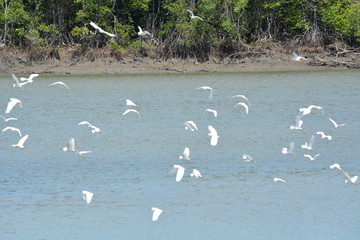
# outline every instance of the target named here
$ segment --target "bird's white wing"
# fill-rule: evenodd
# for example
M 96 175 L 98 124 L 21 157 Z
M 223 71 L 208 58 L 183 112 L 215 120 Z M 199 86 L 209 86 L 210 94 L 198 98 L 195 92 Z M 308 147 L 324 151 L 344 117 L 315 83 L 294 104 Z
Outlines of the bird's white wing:
M 13 86 L 22 87 L 22 84 L 20 84 L 19 80 L 14 73 L 13 75 L 12 73 L 12 77 L 15 82 L 15 85 Z
M 181 166 L 178 166 L 177 169 L 176 178 L 176 182 L 180 182 L 181 181 L 183 177 L 185 172 L 185 168 Z
M 218 142 L 218 138 L 219 138 L 218 134 L 216 130 L 213 126 L 209 125 L 208 128 L 209 132 L 210 130 L 209 136 L 211 136 L 210 144 L 213 146 L 216 146 Z
M 152 221 L 157 221 L 160 215 L 160 214 L 164 211 L 158 208 L 152 207 L 151 209 L 153 213 L 152 216 Z
M 126 105 L 129 106 L 136 106 L 136 105 L 133 101 L 129 99 L 125 99 Z
M 93 126 L 87 121 L 83 121 L 77 124 L 80 125 L 88 125 L 89 127 Z
M 7 106 L 7 108 L 5 112 L 6 113 L 10 113 L 12 109 L 13 109 L 15 105 L 19 103 L 20 105 L 21 103 L 21 101 L 15 98 L 11 98 L 8 100 L 10 100 Z
M 126 109 L 128 110 L 124 111 L 122 115 L 125 115 L 129 113 L 129 112 L 133 112 L 139 115 L 141 114 L 136 110 L 134 109 Z
M 8 127 L 10 126 L 6 127 L 1 131 L 4 132 L 8 130 L 19 132 L 18 133 L 20 137 L 22 136 L 21 132 L 18 128 L 12 127 Z
M 308 147 L 311 148 L 312 148 L 313 145 L 315 140 L 315 136 L 313 135 L 311 135 L 311 136 L 308 143 Z
M 90 22 L 90 25 L 94 27 L 96 29 L 101 33 L 102 33 L 106 34 L 111 37 L 115 37 L 116 35 L 110 33 L 105 31 L 93 22 Z
M 17 145 L 22 146 L 23 146 L 25 142 L 28 138 L 28 135 L 26 135 L 20 139 Z
M 186 11 L 190 13 L 190 17 L 194 17 L 194 15 L 192 11 L 188 9 L 188 10 Z
M 249 109 L 247 104 L 243 102 L 239 102 L 241 103 L 237 103 L 235 106 L 235 107 L 241 105 L 239 106 L 243 106 L 244 107 L 247 114 L 248 114 Z
M 58 85 L 62 85 L 66 87 L 67 89 L 71 89 L 63 82 L 59 81 L 58 82 L 54 82 L 54 83 L 47 85 L 49 86 Z

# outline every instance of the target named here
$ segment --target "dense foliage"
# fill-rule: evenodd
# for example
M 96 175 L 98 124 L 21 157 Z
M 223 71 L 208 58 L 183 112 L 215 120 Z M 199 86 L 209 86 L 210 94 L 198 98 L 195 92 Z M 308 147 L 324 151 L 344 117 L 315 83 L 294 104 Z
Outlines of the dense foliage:
M 0 42 L 5 45 L 29 47 L 71 45 L 79 45 L 89 47 L 110 45 L 118 51 L 145 43 L 151 46 L 161 46 L 163 57 L 193 57 L 205 59 L 212 54 L 226 55 L 245 50 L 248 45 L 255 42 L 286 42 L 301 45 L 321 45 L 340 40 L 350 45 L 360 45 L 360 0 L 354 0 L 0 0 Z M 115 39 L 99 33 L 89 24 L 91 20 L 106 31 L 116 34 Z M 139 37 L 137 25 L 151 32 L 153 36 Z M 190 18 L 187 9 L 192 11 L 205 20 Z

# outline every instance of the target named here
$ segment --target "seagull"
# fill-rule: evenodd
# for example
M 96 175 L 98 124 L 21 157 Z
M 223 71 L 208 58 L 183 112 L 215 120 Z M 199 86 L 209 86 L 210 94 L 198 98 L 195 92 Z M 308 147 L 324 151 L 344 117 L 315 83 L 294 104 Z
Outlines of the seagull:
M 210 102 L 213 98 L 213 89 L 211 87 L 207 86 L 201 86 L 203 87 L 199 87 L 196 89 L 200 89 L 204 90 L 209 91 L 208 99 Z
M 139 37 L 140 36 L 143 37 L 147 35 L 149 35 L 151 37 L 153 36 L 147 31 L 143 31 L 141 27 L 139 26 L 138 25 L 139 32 L 137 33 Z
M 248 103 L 250 107 L 251 105 L 251 104 L 247 97 L 244 95 L 235 95 L 231 97 L 234 98 L 238 98 L 239 97 L 245 99 Z
M 280 178 L 273 178 L 273 179 L 274 182 L 278 182 L 287 184 L 288 183 L 284 180 Z
M 9 98 L 9 100 L 6 111 L 5 112 L 6 114 L 10 113 L 12 109 L 13 109 L 16 104 L 19 104 L 19 107 L 23 108 L 21 107 L 23 107 L 22 103 L 19 99 L 15 98 Z
M 292 60 L 295 61 L 307 60 L 307 59 L 303 57 L 298 55 L 294 52 L 293 51 L 293 55 Z
M 65 147 L 63 147 L 63 151 L 71 151 L 77 153 L 79 152 L 75 146 L 75 140 L 74 138 L 70 138 L 67 143 L 67 146 Z
M 309 141 L 302 145 L 301 144 L 301 148 L 309 150 L 313 150 L 312 147 L 314 143 L 315 138 L 314 135 L 312 135 L 309 140 Z
M 206 109 L 206 112 L 212 113 L 215 118 L 217 117 L 217 111 L 212 109 Z
M 185 172 L 185 168 L 179 165 L 173 165 L 173 169 L 169 172 L 171 173 L 175 171 L 177 171 L 176 176 L 176 182 L 180 182 L 183 177 L 183 176 Z
M 30 78 L 26 78 L 22 77 L 19 79 L 24 82 L 25 81 L 27 83 L 32 83 L 34 78 L 39 76 L 39 74 L 32 74 L 28 77 Z
M 301 127 L 303 123 L 303 119 L 302 121 L 300 115 L 296 115 L 298 116 L 296 117 L 294 126 L 290 126 L 290 129 L 293 130 L 299 130 L 303 129 Z
M 331 170 L 332 169 L 336 169 L 338 170 L 344 175 L 345 179 L 345 183 L 351 182 L 354 185 L 358 178 L 358 176 L 355 176 L 351 178 L 348 173 L 341 168 L 339 164 L 335 163 L 335 164 L 329 166 Z
M 190 162 L 189 154 L 190 156 L 190 151 L 188 147 L 185 147 L 185 148 L 182 155 L 179 156 L 179 159 L 189 160 Z
M 304 154 L 304 157 L 306 157 L 310 159 L 310 161 L 312 161 L 316 159 L 320 154 L 316 154 L 315 156 L 307 155 L 309 154 Z
M 201 178 L 202 178 L 202 176 L 200 172 L 201 171 L 196 170 L 198 169 L 194 169 L 193 169 L 191 174 L 190 172 L 190 177 Z
M 306 108 L 299 108 L 299 113 L 301 118 L 302 117 L 311 113 L 312 109 L 314 108 L 322 111 L 323 114 L 324 112 L 321 106 L 311 105 Z
M 291 142 L 288 147 L 289 148 L 282 148 L 282 154 L 294 154 L 293 150 L 295 145 L 295 143 L 293 142 Z
M 92 129 L 91 132 L 94 133 L 102 133 L 102 131 L 100 130 L 101 129 L 93 125 L 86 121 L 81 121 L 83 122 L 78 123 L 78 125 L 88 125 L 88 127 Z
M 129 112 L 133 112 L 137 114 L 138 116 L 139 121 L 140 119 L 140 114 L 137 110 L 133 109 L 128 109 L 122 113 L 123 116 L 129 113 Z
M 6 127 L 1 131 L 4 132 L 8 130 L 14 131 L 18 132 L 19 136 L 22 137 L 22 135 L 19 129 L 14 127 L 6 126 L 8 127 Z
M 335 128 L 342 127 L 340 126 L 344 126 L 347 124 L 337 124 L 333 119 L 329 118 L 329 119 L 333 124 Z
M 58 82 L 55 82 L 51 84 L 47 85 L 49 86 L 58 85 L 62 85 L 66 87 L 68 89 L 70 89 L 65 83 L 61 81 L 56 81 Z
M 243 102 L 241 102 L 237 103 L 234 107 L 239 106 L 243 106 L 245 109 L 247 115 L 249 110 L 247 109 L 249 109 L 247 104 Z
M 218 139 L 219 137 L 217 132 L 213 126 L 209 125 L 208 127 L 208 131 L 209 129 L 210 133 L 208 133 L 208 136 L 212 137 L 211 138 L 210 143 L 212 146 L 216 146 L 218 141 Z
M 94 194 L 92 192 L 86 191 L 82 191 L 83 196 L 83 200 L 84 200 L 88 203 L 86 204 L 90 204 L 92 200 Z
M 110 33 L 105 31 L 94 23 L 94 22 L 91 21 L 90 24 L 92 26 L 96 29 L 101 33 L 103 33 L 111 37 L 115 37 L 116 35 Z
M 187 121 L 183 124 L 186 131 L 187 130 L 194 131 L 198 131 L 197 125 L 196 125 L 194 121 L 190 120 L 188 121 Z
M 126 99 L 125 98 L 125 102 L 127 106 L 132 106 L 136 107 L 137 106 L 132 100 Z
M 15 82 L 15 84 L 13 84 L 13 87 L 16 87 L 23 88 L 21 87 L 29 82 L 21 83 L 20 83 L 18 78 L 17 78 L 15 74 L 12 74 L 12 77 Z
M 255 159 L 254 161 L 253 159 L 250 155 L 244 154 L 243 157 L 244 162 L 252 162 L 256 163 Z
M 161 214 L 161 213 L 165 212 L 163 210 L 155 207 L 152 207 L 151 209 L 153 213 L 152 214 L 152 221 L 157 221 L 159 217 Z
M 193 19 L 197 18 L 201 20 L 202 21 L 204 21 L 201 17 L 197 16 L 195 16 L 191 10 L 188 10 L 186 11 L 190 13 L 190 18 Z
M 16 118 L 5 118 L 4 116 L 0 115 L 1 119 L 2 117 L 6 123 L 7 122 L 13 120 L 19 120 Z
M 9 145 L 15 148 L 25 149 L 24 148 L 24 144 L 28 137 L 28 135 L 26 135 L 20 139 L 17 144 L 16 144 Z
M 320 137 L 323 138 L 327 138 L 328 140 L 332 140 L 332 136 L 328 135 L 325 135 L 325 133 L 320 131 L 319 131 L 315 133 L 322 136 Z

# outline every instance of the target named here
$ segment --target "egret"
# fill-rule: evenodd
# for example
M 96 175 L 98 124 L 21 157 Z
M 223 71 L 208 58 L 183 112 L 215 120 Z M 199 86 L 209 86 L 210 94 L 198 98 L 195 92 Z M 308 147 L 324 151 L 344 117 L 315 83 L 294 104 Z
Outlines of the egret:
M 79 152 L 75 146 L 75 140 L 74 138 L 70 138 L 67 143 L 67 146 L 65 147 L 63 147 L 63 151 L 71 151 L 77 153 Z
M 293 55 L 292 60 L 295 61 L 307 60 L 307 59 L 303 57 L 298 55 L 294 52 L 293 51 Z
M 335 128 L 342 127 L 340 126 L 344 126 L 347 124 L 340 124 L 336 123 L 333 119 L 329 118 L 329 119 L 333 124 Z
M 247 104 L 243 102 L 240 102 L 238 103 L 233 107 L 242 106 L 245 108 L 246 114 L 248 114 L 249 108 Z
M 287 184 L 288 183 L 284 180 L 280 178 L 273 178 L 273 179 L 274 182 L 278 182 Z
M 183 151 L 182 155 L 179 156 L 179 159 L 182 159 L 190 161 L 189 154 L 190 156 L 190 151 L 188 147 L 185 147 L 184 151 Z
M 152 212 L 152 221 L 157 221 L 159 217 L 164 211 L 161 209 L 154 207 L 151 208 Z
M 34 78 L 39 76 L 39 74 L 32 74 L 28 77 L 30 78 L 26 78 L 22 77 L 20 79 L 21 81 L 25 81 L 27 83 L 32 83 Z
M 325 139 L 332 140 L 332 136 L 328 135 L 325 135 L 325 133 L 320 131 L 316 132 L 316 134 L 320 135 L 322 139 L 327 138 Z
M 149 33 L 151 32 L 145 31 L 144 32 L 140 26 L 138 26 L 139 31 L 138 34 L 137 32 L 138 36 L 143 37 L 147 35 L 150 35 L 148 36 L 152 37 L 152 34 Z
M 78 125 L 88 125 L 88 127 L 92 129 L 91 132 L 94 133 L 102 133 L 102 131 L 100 130 L 101 129 L 93 125 L 86 121 L 81 121 L 83 122 L 78 123 Z
M 62 85 L 66 87 L 68 89 L 70 89 L 65 83 L 61 81 L 56 81 L 58 82 L 55 82 L 51 84 L 47 85 L 49 86 L 58 85 Z
M 15 144 L 9 145 L 15 148 L 25 149 L 24 148 L 24 144 L 27 139 L 28 139 L 28 135 L 26 135 L 20 139 L 17 144 Z
M 203 86 L 196 88 L 199 89 L 205 90 L 209 92 L 208 96 L 208 100 L 211 101 L 213 98 L 213 89 L 211 87 L 207 86 Z
M 304 154 L 304 157 L 309 158 L 310 161 L 314 161 L 320 154 L 316 154 L 315 156 L 307 155 L 309 154 Z
M 129 99 L 125 99 L 125 103 L 127 106 L 131 106 L 136 107 L 137 106 L 133 101 Z
M 115 37 L 116 35 L 110 33 L 105 31 L 94 23 L 95 22 L 90 22 L 90 25 L 94 27 L 96 29 L 101 33 L 103 33 L 111 37 Z
M 6 127 L 3 129 L 2 128 L 2 132 L 4 132 L 8 130 L 14 131 L 18 132 L 19 136 L 22 137 L 21 131 L 17 128 L 8 126 Z
M 291 142 L 287 148 L 282 148 L 282 154 L 294 154 L 293 150 L 294 150 L 295 143 L 293 142 Z
M 244 154 L 243 157 L 244 162 L 252 162 L 256 163 L 256 162 L 250 155 Z
M 92 200 L 94 194 L 92 192 L 86 191 L 82 191 L 83 196 L 83 200 L 84 200 L 88 203 L 86 204 L 90 204 Z
M 218 142 L 218 138 L 219 138 L 218 134 L 216 130 L 213 126 L 209 125 L 208 128 L 208 130 L 211 132 L 207 133 L 209 134 L 207 135 L 211 137 L 210 143 L 212 146 L 216 146 Z
M 23 85 L 27 84 L 27 82 L 21 83 L 20 83 L 18 78 L 17 78 L 15 74 L 12 74 L 12 78 L 15 82 L 15 84 L 13 84 L 13 88 L 14 87 L 22 88 Z
M 303 119 L 302 121 L 300 115 L 297 115 L 296 119 L 295 117 L 295 122 L 294 126 L 290 126 L 290 129 L 293 130 L 300 130 L 303 128 L 301 128 L 303 123 Z
M 3 118 L 4 122 L 8 122 L 14 120 L 19 120 L 16 118 L 5 118 L 4 116 L 0 115 L 1 118 Z
M 204 111 L 211 113 L 212 113 L 215 118 L 217 117 L 217 111 L 212 109 L 207 109 Z
M 196 170 L 198 169 L 194 169 L 193 169 L 191 174 L 190 172 L 190 177 L 201 178 L 202 178 L 202 176 L 200 172 L 201 171 Z
M 336 169 L 338 170 L 344 175 L 345 179 L 345 183 L 351 182 L 349 183 L 355 184 L 356 180 L 357 182 L 358 176 L 350 177 L 348 173 L 341 168 L 339 164 L 335 163 L 335 164 L 329 166 L 331 170 L 332 169 Z
M 131 112 L 133 112 L 137 114 L 138 116 L 139 121 L 140 119 L 140 114 L 137 110 L 133 109 L 128 109 L 122 113 L 123 116 Z
M 183 124 L 186 131 L 187 130 L 194 131 L 198 131 L 197 125 L 196 125 L 194 121 L 190 120 L 188 121 L 187 121 Z
M 9 102 L 8 102 L 6 111 L 4 112 L 7 114 L 11 112 L 11 111 L 15 106 L 16 105 L 18 104 L 21 109 L 23 106 L 22 102 L 19 99 L 15 98 L 9 98 Z
M 197 16 L 194 15 L 192 11 L 188 9 L 187 12 L 191 13 L 190 14 L 190 18 L 193 19 L 197 19 L 195 18 L 202 20 L 200 21 L 204 21 L 201 17 Z
M 248 103 L 249 106 L 251 106 L 251 104 L 247 97 L 244 95 L 235 95 L 231 97 L 234 98 L 238 98 L 239 97 L 245 99 Z
M 175 171 L 177 171 L 176 176 L 176 182 L 180 182 L 181 181 L 183 177 L 185 172 L 185 168 L 179 165 L 173 165 L 173 169 L 169 172 L 171 173 Z
M 312 150 L 312 147 L 314 143 L 315 138 L 314 135 L 312 135 L 309 140 L 309 141 L 302 145 L 301 144 L 301 148 L 309 150 Z
M 321 106 L 311 105 L 305 108 L 299 108 L 299 113 L 301 118 L 302 117 L 311 113 L 313 108 L 318 109 L 316 110 L 321 110 L 322 112 L 323 113 L 324 113 L 323 108 Z

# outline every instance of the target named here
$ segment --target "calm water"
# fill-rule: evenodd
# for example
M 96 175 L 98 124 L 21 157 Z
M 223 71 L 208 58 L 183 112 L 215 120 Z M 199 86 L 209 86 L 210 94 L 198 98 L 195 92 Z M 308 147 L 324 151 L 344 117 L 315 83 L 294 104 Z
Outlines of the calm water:
M 9 115 L 20 120 L 6 123 L 0 120 L 0 127 L 11 126 L 17 127 L 29 137 L 25 144 L 27 150 L 13 149 L 8 145 L 17 143 L 19 136 L 14 132 L 0 132 L 0 239 L 203 239 L 327 239 L 355 239 L 360 235 L 359 185 L 345 184 L 343 176 L 338 171 L 329 169 L 329 164 L 338 163 L 352 176 L 360 174 L 360 110 L 360 71 L 339 71 L 335 72 L 300 72 L 282 73 L 151 75 L 119 76 L 40 76 L 23 91 L 13 88 L 11 76 L 0 76 L 0 107 L 3 116 L 9 97 L 19 98 L 25 104 L 22 109 L 15 107 Z M 299 108 L 319 104 L 325 111 L 303 116 L 305 131 L 290 131 Z M 300 148 L 317 130 L 334 136 L 332 142 L 316 137 L 312 154 L 321 153 L 315 161 L 310 161 L 302 155 L 310 152 Z M 90 154 L 79 155 L 61 151 L 70 137 L 74 137 L 79 150 L 92 150 Z M 248 116 L 241 107 L 233 108 L 239 100 L 230 97 L 237 94 L 245 94 L 251 102 Z M 124 98 L 134 100 L 141 115 L 141 122 L 135 114 L 122 115 L 126 108 Z M 168 172 L 175 163 L 187 168 L 182 182 L 175 182 L 175 175 Z M 220 136 L 218 146 L 212 147 L 208 135 L 207 125 L 215 126 Z M 78 126 L 79 122 L 85 120 L 102 129 L 105 134 L 95 135 L 85 126 Z M 155 223 L 151 221 L 151 206 L 166 210 Z M 281 154 L 281 148 L 295 141 L 295 156 Z M 199 132 L 186 131 L 182 124 L 188 120 L 196 121 Z M 215 96 L 211 102 L 207 98 L 207 92 L 196 88 L 205 85 L 213 87 Z M 91 204 L 87 204 L 82 198 L 81 189 L 95 193 Z M 189 146 L 191 163 L 177 158 Z M 194 167 L 201 171 L 203 179 L 190 178 L 189 174 Z M 51 82 L 62 81 L 69 85 L 70 91 L 60 86 L 47 87 Z M 335 130 L 327 117 L 348 125 Z M 243 162 L 242 154 L 250 154 L 257 163 Z M 208 108 L 217 109 L 217 119 L 204 111 Z M 273 183 L 274 177 L 284 178 L 289 184 Z

